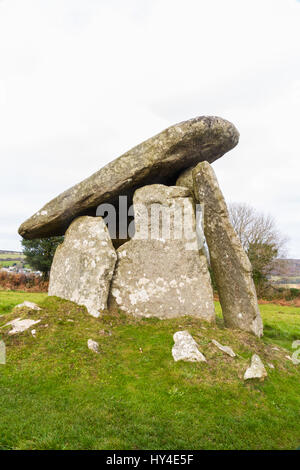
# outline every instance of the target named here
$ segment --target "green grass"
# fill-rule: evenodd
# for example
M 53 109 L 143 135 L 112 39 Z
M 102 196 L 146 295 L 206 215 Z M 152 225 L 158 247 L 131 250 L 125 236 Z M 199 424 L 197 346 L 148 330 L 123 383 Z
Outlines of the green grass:
M 0 267 L 8 267 L 12 266 L 16 264 L 16 265 L 20 266 L 24 265 L 19 261 L 6 261 L 0 260 Z
M 13 265 L 17 262 L 15 261 L 6 261 L 0 260 L 0 267 L 8 267 Z
M 0 330 L 7 347 L 7 365 L 0 365 L 0 448 L 5 449 L 294 449 L 300 446 L 300 417 L 299 368 L 285 358 L 286 352 L 281 346 L 291 349 L 291 343 L 294 338 L 300 339 L 300 309 L 270 305 L 260 306 L 266 327 L 263 341 L 245 333 L 226 329 L 219 316 L 216 327 L 187 317 L 171 320 L 144 319 L 138 320 L 120 313 L 107 313 L 98 319 L 88 316 L 84 308 L 69 302 L 49 297 L 45 294 L 28 294 L 16 292 L 0 292 L 0 312 L 5 313 L 0 319 L 0 326 L 17 316 L 42 320 L 36 327 L 36 339 L 28 331 L 15 336 L 7 336 L 7 327 Z M 207 359 L 207 363 L 174 363 L 171 353 L 173 342 L 172 335 L 180 329 L 186 329 L 191 332 Z M 258 353 L 266 365 L 269 377 L 263 382 L 245 383 L 242 377 L 253 352 Z M 37 302 L 43 309 L 39 312 L 7 312 L 25 299 Z M 235 359 L 226 356 L 211 344 L 212 338 L 231 346 L 238 355 Z M 88 338 L 99 341 L 100 351 L 98 355 L 87 349 Z M 267 366 L 271 362 L 276 366 L 274 370 Z M 279 346 L 279 352 L 272 349 L 274 344 Z M 220 305 L 215 305 L 220 315 Z

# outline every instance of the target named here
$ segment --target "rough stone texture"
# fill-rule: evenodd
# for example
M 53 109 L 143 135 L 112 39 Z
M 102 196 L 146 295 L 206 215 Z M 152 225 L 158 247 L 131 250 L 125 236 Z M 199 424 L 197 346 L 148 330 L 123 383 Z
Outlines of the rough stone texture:
M 13 327 L 8 333 L 10 335 L 18 334 L 27 330 L 32 326 L 40 322 L 42 320 L 37 320 L 37 321 L 30 319 L 22 319 L 18 318 L 13 320 L 5 325 L 3 326 L 9 326 L 9 325 Z
M 191 335 L 186 331 L 179 331 L 172 335 L 175 343 L 172 349 L 172 355 L 175 361 L 181 360 L 191 362 L 207 362 L 205 357 L 199 350 L 197 344 Z
M 136 316 L 167 318 L 189 315 L 211 321 L 215 320 L 212 288 L 205 255 L 198 248 L 195 226 L 195 214 L 193 202 L 188 188 L 170 187 L 162 185 L 151 185 L 137 190 L 134 196 L 134 204 L 136 231 L 133 239 L 123 245 L 117 250 L 118 256 L 118 262 L 113 279 L 111 293 L 116 302 L 121 309 Z M 162 220 L 170 216 L 169 232 L 162 230 Z M 184 234 L 179 231 L 181 221 L 184 226 Z M 157 209 L 163 212 L 163 217 L 157 217 Z M 155 223 L 158 219 L 160 223 L 155 234 Z M 184 212 L 184 220 L 180 217 Z
M 180 171 L 204 160 L 212 162 L 237 145 L 239 137 L 239 133 L 231 123 L 218 117 L 201 116 L 172 126 L 155 136 L 135 147 L 88 178 L 64 192 L 48 203 L 29 219 L 20 226 L 19 232 L 22 237 L 29 239 L 63 234 L 74 218 L 83 215 L 94 215 L 98 205 L 105 202 L 115 203 L 119 195 L 132 195 L 137 188 L 147 184 L 157 183 L 174 184 L 177 176 Z
M 263 326 L 258 306 L 255 288 L 252 277 L 252 268 L 249 260 L 243 249 L 240 241 L 230 222 L 228 211 L 224 198 L 218 184 L 214 171 L 208 162 L 202 162 L 193 170 L 194 186 L 194 194 L 204 210 L 204 231 L 210 255 L 211 264 L 218 290 L 225 323 L 227 327 L 236 328 L 253 333 L 259 337 L 263 335 Z
M 0 342 L 0 364 L 5 364 L 6 362 L 6 348 L 5 344 L 1 339 Z
M 190 189 L 191 193 L 193 194 L 194 189 L 193 176 L 193 171 L 194 167 L 190 167 L 190 168 L 185 169 L 179 176 L 176 181 L 176 186 L 186 187 Z
M 75 220 L 68 229 L 63 243 L 57 247 L 51 269 L 48 295 L 57 296 L 77 303 L 85 306 L 90 314 L 96 317 L 100 315 L 100 311 L 107 308 L 107 301 L 112 277 L 117 257 L 110 238 L 106 225 L 101 217 L 89 217 L 85 216 Z
M 254 354 L 251 359 L 251 364 L 249 368 L 246 371 L 244 375 L 244 380 L 252 379 L 256 378 L 260 379 L 264 379 L 267 375 L 267 372 L 260 358 L 257 354 Z
M 212 342 L 216 347 L 226 354 L 232 357 L 236 357 L 236 355 L 232 349 L 228 346 L 221 345 L 219 342 L 213 339 Z
M 87 343 L 89 349 L 96 353 L 99 353 L 99 344 L 95 341 L 94 341 L 91 339 L 89 339 Z
M 14 309 L 25 308 L 27 308 L 31 310 L 41 310 L 41 308 L 36 304 L 32 302 L 28 301 L 24 301 L 23 303 L 19 304 L 18 305 L 14 307 Z

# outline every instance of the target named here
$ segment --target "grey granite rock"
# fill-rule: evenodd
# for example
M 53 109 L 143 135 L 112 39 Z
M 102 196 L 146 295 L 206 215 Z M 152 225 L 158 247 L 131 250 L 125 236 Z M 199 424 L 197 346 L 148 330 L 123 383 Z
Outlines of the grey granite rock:
M 194 193 L 204 212 L 204 231 L 209 251 L 211 265 L 217 286 L 225 323 L 227 327 L 236 328 L 253 333 L 259 337 L 263 335 L 263 324 L 258 306 L 255 288 L 252 277 L 252 267 L 238 237 L 231 224 L 226 204 L 215 174 L 211 166 L 207 161 L 198 164 L 193 171 L 194 185 Z
M 107 301 L 112 277 L 117 257 L 116 253 L 113 247 L 106 225 L 101 217 L 88 217 L 84 216 L 76 219 L 70 226 L 67 232 L 63 243 L 57 247 L 51 269 L 48 295 L 57 296 L 75 302 L 80 305 L 84 305 L 90 314 L 96 317 L 99 316 L 101 311 L 107 308 Z

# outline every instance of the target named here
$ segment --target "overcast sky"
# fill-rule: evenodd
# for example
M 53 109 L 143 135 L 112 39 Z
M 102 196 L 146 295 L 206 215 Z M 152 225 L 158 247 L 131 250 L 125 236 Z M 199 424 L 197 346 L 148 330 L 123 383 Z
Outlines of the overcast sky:
M 300 258 L 300 147 L 300 2 L 295 0 L 6 0 L 0 0 L 0 147 L 1 169 L 0 194 L 0 249 L 20 250 L 20 238 L 17 233 L 18 226 L 53 197 L 94 172 L 135 145 L 177 122 L 200 115 L 218 115 L 233 122 L 241 133 L 239 145 L 213 165 L 227 201 L 246 202 L 258 209 L 274 216 L 280 231 L 289 237 L 289 257 Z

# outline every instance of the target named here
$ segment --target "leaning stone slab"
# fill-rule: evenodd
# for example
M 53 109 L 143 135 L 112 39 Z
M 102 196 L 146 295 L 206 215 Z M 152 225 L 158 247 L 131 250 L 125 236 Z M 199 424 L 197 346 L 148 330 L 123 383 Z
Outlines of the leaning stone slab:
M 86 307 L 89 313 L 95 317 L 99 316 L 101 311 L 107 308 L 107 301 L 112 277 L 117 257 L 114 249 L 105 223 L 101 217 L 86 217 L 79 217 L 72 223 L 66 233 L 65 238 L 63 243 L 57 247 L 51 269 L 48 295 L 53 296 L 57 296 L 69 300 Z
M 215 314 L 213 300 L 213 293 L 206 258 L 203 252 L 199 251 L 197 241 L 194 205 L 188 189 L 174 186 L 169 187 L 162 185 L 149 185 L 136 191 L 134 198 L 134 207 L 136 231 L 133 239 L 123 245 L 117 250 L 118 262 L 113 279 L 111 294 L 120 309 L 136 316 L 170 318 L 188 315 L 204 319 L 211 322 L 215 321 Z
M 221 344 L 217 341 L 213 339 L 212 342 L 216 347 L 226 354 L 232 357 L 236 357 L 236 355 L 233 350 L 229 346 L 225 346 Z
M 176 362 L 180 360 L 191 362 L 207 362 L 205 357 L 199 350 L 197 344 L 191 335 L 186 331 L 179 331 L 172 335 L 175 343 L 172 349 L 172 356 Z
M 263 325 L 258 306 L 255 288 L 252 277 L 252 268 L 249 260 L 243 249 L 240 241 L 230 222 L 228 211 L 223 195 L 219 187 L 214 171 L 208 162 L 202 162 L 193 170 L 194 186 L 194 193 L 204 212 L 204 231 L 209 251 L 211 265 L 217 286 L 226 327 L 236 328 L 253 333 L 259 337 L 263 335 Z
M 19 231 L 21 236 L 27 239 L 46 237 L 63 234 L 74 218 L 83 215 L 95 215 L 97 206 L 102 203 L 116 203 L 119 195 L 127 195 L 131 197 L 136 189 L 144 185 L 154 183 L 175 184 L 177 174 L 182 170 L 204 160 L 212 162 L 237 145 L 239 137 L 239 133 L 231 123 L 218 117 L 202 116 L 171 126 L 159 134 L 140 144 L 110 163 L 88 178 L 64 192 L 51 201 L 20 226 Z
M 244 380 L 259 378 L 257 379 L 263 379 L 267 376 L 267 372 L 260 358 L 257 354 L 254 354 L 251 359 L 251 364 L 249 368 L 246 371 L 244 375 Z
M 13 327 L 8 333 L 10 335 L 14 335 L 23 332 L 27 330 L 34 325 L 39 323 L 41 320 L 23 319 L 17 318 L 3 326 L 9 326 L 9 325 Z

